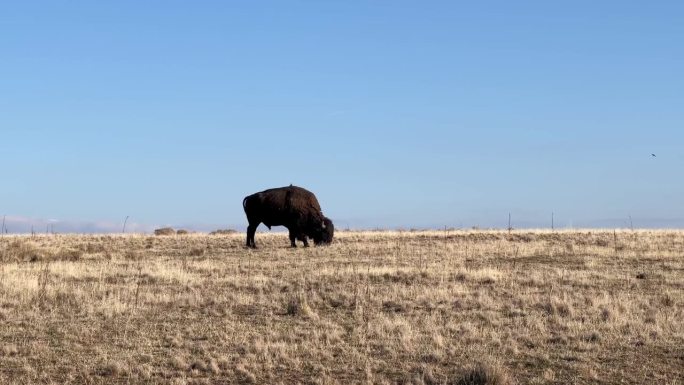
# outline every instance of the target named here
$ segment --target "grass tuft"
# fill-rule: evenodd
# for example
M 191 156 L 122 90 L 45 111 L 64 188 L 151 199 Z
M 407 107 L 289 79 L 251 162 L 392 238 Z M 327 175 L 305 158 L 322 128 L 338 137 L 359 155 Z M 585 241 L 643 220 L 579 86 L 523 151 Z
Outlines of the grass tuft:
M 514 381 L 503 367 L 498 364 L 492 363 L 480 362 L 466 369 L 454 382 L 455 385 L 515 385 Z

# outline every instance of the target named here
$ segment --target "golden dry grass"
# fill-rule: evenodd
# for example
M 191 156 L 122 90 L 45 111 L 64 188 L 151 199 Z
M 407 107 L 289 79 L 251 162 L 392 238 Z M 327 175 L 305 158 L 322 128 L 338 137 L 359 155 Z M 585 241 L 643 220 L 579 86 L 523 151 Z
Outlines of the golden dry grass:
M 243 248 L 244 235 L 127 236 L 15 236 L 0 238 L 0 384 L 146 384 L 295 383 L 332 384 L 362 383 L 447 384 L 581 383 L 683 384 L 684 368 L 684 231 L 592 231 L 517 231 L 339 232 L 330 248 L 289 249 L 286 234 L 257 234 L 258 251 Z

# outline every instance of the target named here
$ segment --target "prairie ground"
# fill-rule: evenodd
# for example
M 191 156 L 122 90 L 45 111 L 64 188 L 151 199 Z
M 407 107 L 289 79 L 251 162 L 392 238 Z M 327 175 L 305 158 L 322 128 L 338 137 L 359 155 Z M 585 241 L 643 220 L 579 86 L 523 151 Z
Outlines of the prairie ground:
M 517 231 L 339 232 L 332 247 L 290 249 L 285 233 L 257 234 L 257 251 L 244 248 L 244 234 L 167 236 L 111 235 L 4 236 L 0 241 L 0 384 L 162 384 L 277 383 L 346 384 L 350 383 L 411 384 L 645 384 L 684 384 L 684 231 Z

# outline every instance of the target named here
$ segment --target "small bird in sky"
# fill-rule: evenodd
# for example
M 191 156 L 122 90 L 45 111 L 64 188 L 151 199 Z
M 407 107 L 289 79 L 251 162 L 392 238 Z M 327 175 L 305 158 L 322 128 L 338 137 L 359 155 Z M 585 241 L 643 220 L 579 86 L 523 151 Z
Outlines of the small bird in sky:
M 651 155 L 652 157 L 656 157 L 656 155 L 652 153 Z

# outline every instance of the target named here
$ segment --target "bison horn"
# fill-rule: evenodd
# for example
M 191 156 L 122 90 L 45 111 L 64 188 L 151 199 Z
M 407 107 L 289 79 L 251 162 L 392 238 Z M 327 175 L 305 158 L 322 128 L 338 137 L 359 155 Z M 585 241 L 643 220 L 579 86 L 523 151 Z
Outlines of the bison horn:
M 322 228 L 325 229 L 326 229 L 326 225 L 325 222 L 322 222 Z

